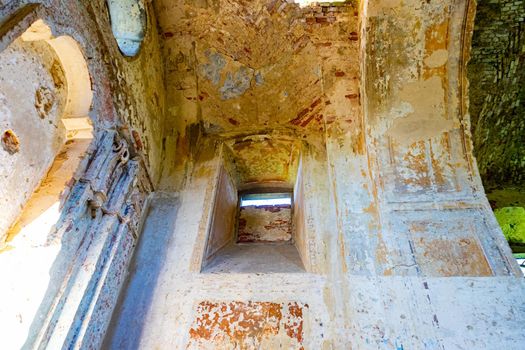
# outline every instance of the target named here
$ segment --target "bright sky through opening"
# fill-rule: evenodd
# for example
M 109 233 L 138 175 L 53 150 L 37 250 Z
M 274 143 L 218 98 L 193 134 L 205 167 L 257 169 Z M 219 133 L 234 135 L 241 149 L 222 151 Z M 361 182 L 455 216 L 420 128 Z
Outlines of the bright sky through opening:
M 290 205 L 291 203 L 291 199 L 292 198 L 289 197 L 285 198 L 281 198 L 259 199 L 242 199 L 241 202 L 241 207 L 252 206 L 274 205 Z

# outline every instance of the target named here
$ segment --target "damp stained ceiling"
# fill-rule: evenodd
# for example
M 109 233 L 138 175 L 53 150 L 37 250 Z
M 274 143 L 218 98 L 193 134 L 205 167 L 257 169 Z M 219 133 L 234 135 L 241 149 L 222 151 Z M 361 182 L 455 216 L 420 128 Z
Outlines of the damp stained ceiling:
M 302 7 L 288 0 L 157 0 L 155 4 L 163 46 L 168 114 L 168 127 L 183 131 L 188 125 L 202 123 L 205 133 L 218 135 L 237 134 L 249 135 L 278 129 L 292 132 L 322 132 L 326 124 L 338 118 L 352 119 L 352 108 L 358 104 L 359 68 L 358 57 L 357 8 L 349 3 L 320 4 Z

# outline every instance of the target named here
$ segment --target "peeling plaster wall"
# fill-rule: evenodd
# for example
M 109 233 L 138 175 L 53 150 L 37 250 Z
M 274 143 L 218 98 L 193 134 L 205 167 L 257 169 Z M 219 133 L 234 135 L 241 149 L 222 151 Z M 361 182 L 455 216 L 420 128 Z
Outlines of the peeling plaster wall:
M 522 326 L 525 321 L 523 294 L 525 283 L 485 199 L 470 143 L 465 67 L 474 10 L 469 1 L 372 0 L 358 4 L 318 5 L 302 8 L 288 1 L 167 1 L 153 4 L 159 20 L 159 41 L 151 28 L 138 58 L 121 58 L 110 31 L 102 0 L 84 5 L 77 2 L 51 1 L 41 12 L 51 19 L 52 29 L 68 33 L 79 41 L 88 59 L 96 98 L 91 116 L 98 128 L 96 141 L 73 187 L 54 236 L 65 244 L 53 271 L 52 283 L 31 333 L 40 347 L 175 349 L 219 347 L 253 349 L 263 346 L 304 349 L 415 349 L 496 348 L 519 349 L 525 341 Z M 217 205 L 232 209 L 237 188 L 270 183 L 291 187 L 296 184 L 298 245 L 304 269 L 239 273 L 203 273 Z M 146 195 L 158 184 L 170 200 L 156 202 L 145 221 L 142 240 L 140 220 Z M 97 190 L 109 194 L 101 209 L 86 206 Z M 130 259 L 139 238 L 141 247 L 129 268 Z M 225 233 L 213 250 L 228 239 Z M 112 328 L 105 331 L 112 316 Z
M 172 237 L 161 249 L 167 252 L 160 268 L 152 272 L 157 274 L 157 283 L 151 286 L 151 294 L 124 300 L 126 314 L 117 312 L 114 324 L 118 326 L 108 334 L 107 343 L 116 348 L 126 347 L 133 343 L 140 348 L 146 348 L 168 346 L 173 348 L 226 347 L 235 347 L 234 342 L 248 349 L 253 349 L 262 344 L 295 348 L 322 348 L 324 327 L 330 323 L 323 297 L 330 293 L 325 278 L 321 275 L 302 273 L 200 273 L 214 205 L 214 194 L 217 189 L 222 165 L 221 145 L 208 138 L 200 143 L 197 160 L 185 187 L 180 193 L 180 203 L 170 231 L 158 234 Z M 318 203 L 328 204 L 322 186 L 313 186 L 312 181 L 320 175 L 311 170 L 316 167 L 309 161 L 310 155 L 305 155 L 308 164 L 305 168 L 306 182 L 311 190 L 306 196 L 308 200 L 305 210 L 308 224 L 304 235 L 309 242 L 308 247 L 309 260 L 315 272 L 329 268 L 320 241 L 329 237 L 324 220 L 318 211 Z M 127 317 L 133 309 L 132 305 L 143 305 L 140 318 L 135 319 L 134 326 L 142 331 L 130 337 L 127 326 L 130 321 Z M 218 323 L 209 323 L 212 312 L 223 319 Z M 165 314 L 166 307 L 175 311 Z M 167 220 L 157 216 L 151 220 Z M 319 164 L 317 171 L 325 169 Z M 229 326 L 239 325 L 235 330 Z M 136 281 L 144 277 L 137 276 Z
M 305 138 L 320 140 L 324 131 L 325 119 L 347 118 L 346 124 L 352 124 L 348 110 L 358 106 L 357 87 L 359 83 L 357 55 L 353 55 L 352 48 L 357 48 L 357 8 L 350 3 L 301 8 L 290 1 L 255 1 L 248 3 L 226 0 L 214 1 L 155 1 L 155 8 L 159 16 L 160 34 L 163 39 L 163 52 L 165 61 L 166 109 L 165 142 L 167 146 L 164 188 L 180 188 L 191 165 L 198 135 L 217 135 L 221 137 L 279 134 L 289 140 Z M 258 157 L 257 151 L 271 149 L 265 156 L 280 157 L 280 141 L 268 141 L 266 147 L 248 149 L 242 159 Z M 281 162 L 275 162 L 272 166 L 280 166 Z M 334 62 L 344 62 L 337 67 Z
M 118 111 L 119 126 L 128 136 L 132 144 L 146 164 L 151 181 L 156 185 L 159 181 L 164 159 L 165 146 L 161 137 L 164 131 L 163 123 L 165 98 L 163 77 L 164 67 L 161 58 L 160 44 L 157 30 L 155 13 L 150 2 L 146 0 L 147 25 L 143 43 L 137 56 L 130 58 L 123 57 L 119 50 L 117 43 L 110 29 L 109 18 L 104 2 L 100 0 L 89 5 L 99 28 L 105 29 L 99 33 L 105 42 L 102 60 L 112 71 L 113 79 L 104 82 L 107 87 L 115 91 L 113 103 Z
M 240 344 L 244 347 L 257 348 L 274 348 L 301 349 L 304 335 L 304 324 L 303 317 L 307 317 L 308 305 L 304 305 L 294 302 L 284 303 L 260 302 L 240 302 L 220 303 L 202 302 L 198 305 L 195 321 L 190 330 L 190 340 L 187 349 L 203 349 L 234 348 Z
M 240 189 L 249 188 L 261 183 L 273 183 L 291 187 L 295 180 L 297 172 L 297 165 L 301 146 L 299 142 L 293 138 L 281 135 L 263 134 L 234 138 L 226 143 L 229 147 L 235 174 L 233 175 Z
M 159 180 L 163 157 L 163 149 L 162 138 L 157 136 L 163 134 L 164 97 L 163 66 L 161 59 L 160 43 L 158 39 L 155 12 L 147 1 L 147 29 L 142 47 L 137 56 L 132 58 L 124 57 L 120 52 L 110 26 L 109 17 L 104 0 L 93 1 L 85 4 L 73 4 L 67 1 L 49 0 L 43 1 L 39 15 L 50 18 L 49 23 L 54 34 L 67 34 L 78 42 L 87 61 L 95 96 L 94 104 L 90 116 L 96 128 L 118 127 L 126 136 L 147 167 L 148 173 L 155 185 Z M 1 22 L 5 21 L 29 2 L 25 0 L 11 2 L 2 9 Z M 6 44 L 15 37 L 5 39 Z M 35 22 L 38 17 L 33 16 Z M 107 91 L 114 91 L 110 95 Z M 17 35 L 23 34 L 21 30 Z
M 423 4 L 414 2 L 396 8 L 407 20 L 400 20 L 390 6 L 370 6 L 366 29 L 366 52 L 364 58 L 364 80 L 366 92 L 365 119 L 371 133 L 367 140 L 374 180 L 379 182 L 376 201 L 381 218 L 377 241 L 372 242 L 375 270 L 382 274 L 422 274 L 428 276 L 469 275 L 508 275 L 516 272 L 506 244 L 487 204 L 472 155 L 466 110 L 462 100 L 466 79 L 464 67 L 468 47 L 463 46 L 470 39 L 469 32 L 463 32 L 465 23 L 472 23 L 474 4 L 451 1 L 445 4 L 433 1 Z M 475 259 L 476 265 L 461 263 L 462 259 L 475 255 L 488 258 L 488 263 L 482 258 Z M 473 219 L 479 212 L 487 218 L 482 226 Z M 451 255 L 442 255 L 433 250 L 440 245 Z M 397 232 L 401 225 L 407 225 L 401 238 Z M 447 228 L 440 234 L 443 223 Z M 442 54 L 444 49 L 448 52 L 447 57 Z M 451 223 L 460 224 L 456 229 Z M 444 270 L 441 264 L 449 266 Z
M 524 316 L 521 299 L 523 282 L 484 195 L 472 153 L 467 117 L 465 65 L 474 10 L 464 1 L 372 1 L 338 7 L 316 5 L 302 9 L 285 1 L 247 3 L 224 1 L 161 1 L 156 3 L 166 62 L 167 105 L 166 140 L 178 162 L 168 173 L 173 188 L 181 188 L 181 202 L 168 248 L 169 258 L 164 262 L 141 324 L 142 334 L 132 339 L 141 349 L 168 345 L 173 348 L 225 347 L 253 349 L 262 344 L 307 349 L 423 349 L 502 346 L 514 350 L 524 341 L 511 320 L 497 313 L 500 307 L 520 321 Z M 306 272 L 282 273 L 200 273 L 221 166 L 220 148 L 228 147 L 239 187 L 273 180 L 295 186 L 296 204 L 294 223 L 301 233 L 297 242 Z M 302 342 L 298 344 L 282 334 L 283 324 L 267 310 L 282 310 L 291 303 L 309 306 L 304 313 Z M 111 344 L 122 346 L 129 343 L 125 325 L 110 335 Z M 298 156 L 292 162 L 287 144 L 294 144 Z M 282 169 L 297 163 L 297 177 Z M 290 80 L 300 92 L 286 96 Z M 450 305 L 461 313 L 451 318 Z M 283 48 L 280 52 L 265 49 L 269 46 Z M 473 301 L 468 295 L 480 296 Z
M 211 222 L 206 245 L 206 252 L 203 258 L 203 264 L 206 265 L 214 256 L 218 251 L 227 245 L 234 242 L 235 236 L 235 232 L 238 203 L 237 189 L 228 172 L 223 165 L 220 170 L 214 201 Z
M 21 212 L 26 202 L 45 176 L 53 161 L 65 141 L 65 130 L 61 120 L 67 96 L 64 74 L 55 51 L 45 42 L 26 42 L 18 39 L 0 53 L 0 122 L 0 132 L 3 138 L 0 153 L 0 200 L 2 207 L 0 218 L 0 242 L 2 242 L 9 228 Z M 11 132 L 15 140 L 11 142 L 5 138 L 6 132 Z M 22 80 L 20 76 L 21 71 L 27 72 Z
M 13 249 L 0 252 L 3 262 L 10 261 L 9 256 L 16 254 L 27 254 L 19 271 L 32 271 L 33 258 L 41 257 L 37 270 L 50 280 L 33 280 L 40 285 L 23 292 L 29 302 L 23 312 L 29 318 L 20 323 L 15 313 L 12 319 L 3 319 L 13 330 L 5 341 L 16 348 L 24 346 L 39 348 L 99 348 L 126 273 L 127 266 L 137 239 L 146 197 L 158 179 L 161 165 L 162 139 L 156 136 L 162 134 L 163 96 L 162 68 L 155 24 L 148 30 L 142 50 L 135 59 L 124 58 L 119 51 L 112 35 L 104 1 L 78 2 L 51 0 L 35 4 L 23 0 L 4 2 L 0 9 L 0 55 L 9 54 L 9 46 L 34 22 L 41 18 L 50 27 L 54 36 L 66 35 L 77 41 L 88 66 L 94 98 L 89 116 L 93 122 L 95 138 L 73 179 L 66 183 L 59 218 L 52 230 L 43 236 L 41 243 L 24 245 L 24 250 Z M 31 276 L 9 274 L 4 276 L 2 288 L 24 285 Z M 39 63 L 36 59 L 28 66 L 17 67 L 17 72 L 26 67 L 28 76 Z M 30 97 L 19 101 L 22 107 L 25 100 L 32 104 L 35 86 L 27 89 Z M 33 113 L 30 109 L 24 117 L 24 128 L 31 129 L 36 123 L 25 124 Z M 53 79 L 45 73 L 43 79 L 53 86 Z M 44 147 L 39 148 L 47 154 L 52 159 L 51 152 Z M 156 24 L 151 11 L 150 23 Z M 22 143 L 20 153 L 28 148 Z M 52 120 L 58 116 L 53 109 Z M 11 315 L 2 312 L 2 317 Z

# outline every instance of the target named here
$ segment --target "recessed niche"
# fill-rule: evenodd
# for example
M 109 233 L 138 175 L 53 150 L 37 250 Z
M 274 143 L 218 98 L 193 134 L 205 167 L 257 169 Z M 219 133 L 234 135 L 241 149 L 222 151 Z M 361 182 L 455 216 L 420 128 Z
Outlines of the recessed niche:
M 145 36 L 147 21 L 146 9 L 143 1 L 139 0 L 107 0 L 112 31 L 121 52 L 124 56 L 133 57 L 137 55 L 140 49 Z
M 295 221 L 303 219 L 301 186 L 293 186 L 302 183 L 295 178 L 291 181 L 258 182 L 242 183 L 235 160 L 237 154 L 226 150 L 221 163 L 215 189 L 215 193 L 200 272 L 209 273 L 303 273 L 307 271 L 303 259 L 307 257 L 303 225 Z M 296 174 L 298 162 L 295 162 L 290 172 Z M 249 164 L 244 157 L 242 165 L 244 171 Z M 295 213 L 299 214 L 296 218 Z

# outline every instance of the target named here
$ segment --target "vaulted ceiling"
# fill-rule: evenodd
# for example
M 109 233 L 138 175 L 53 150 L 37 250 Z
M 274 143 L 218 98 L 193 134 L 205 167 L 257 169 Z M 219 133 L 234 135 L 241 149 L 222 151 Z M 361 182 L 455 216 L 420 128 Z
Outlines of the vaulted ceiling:
M 288 0 L 157 0 L 155 4 L 163 45 L 167 93 L 168 119 L 180 126 L 202 122 L 207 133 L 219 134 L 243 132 L 247 133 L 270 129 L 322 131 L 325 123 L 337 118 L 352 118 L 352 107 L 344 104 L 358 101 L 358 16 L 355 6 L 348 3 L 314 5 L 303 7 Z

